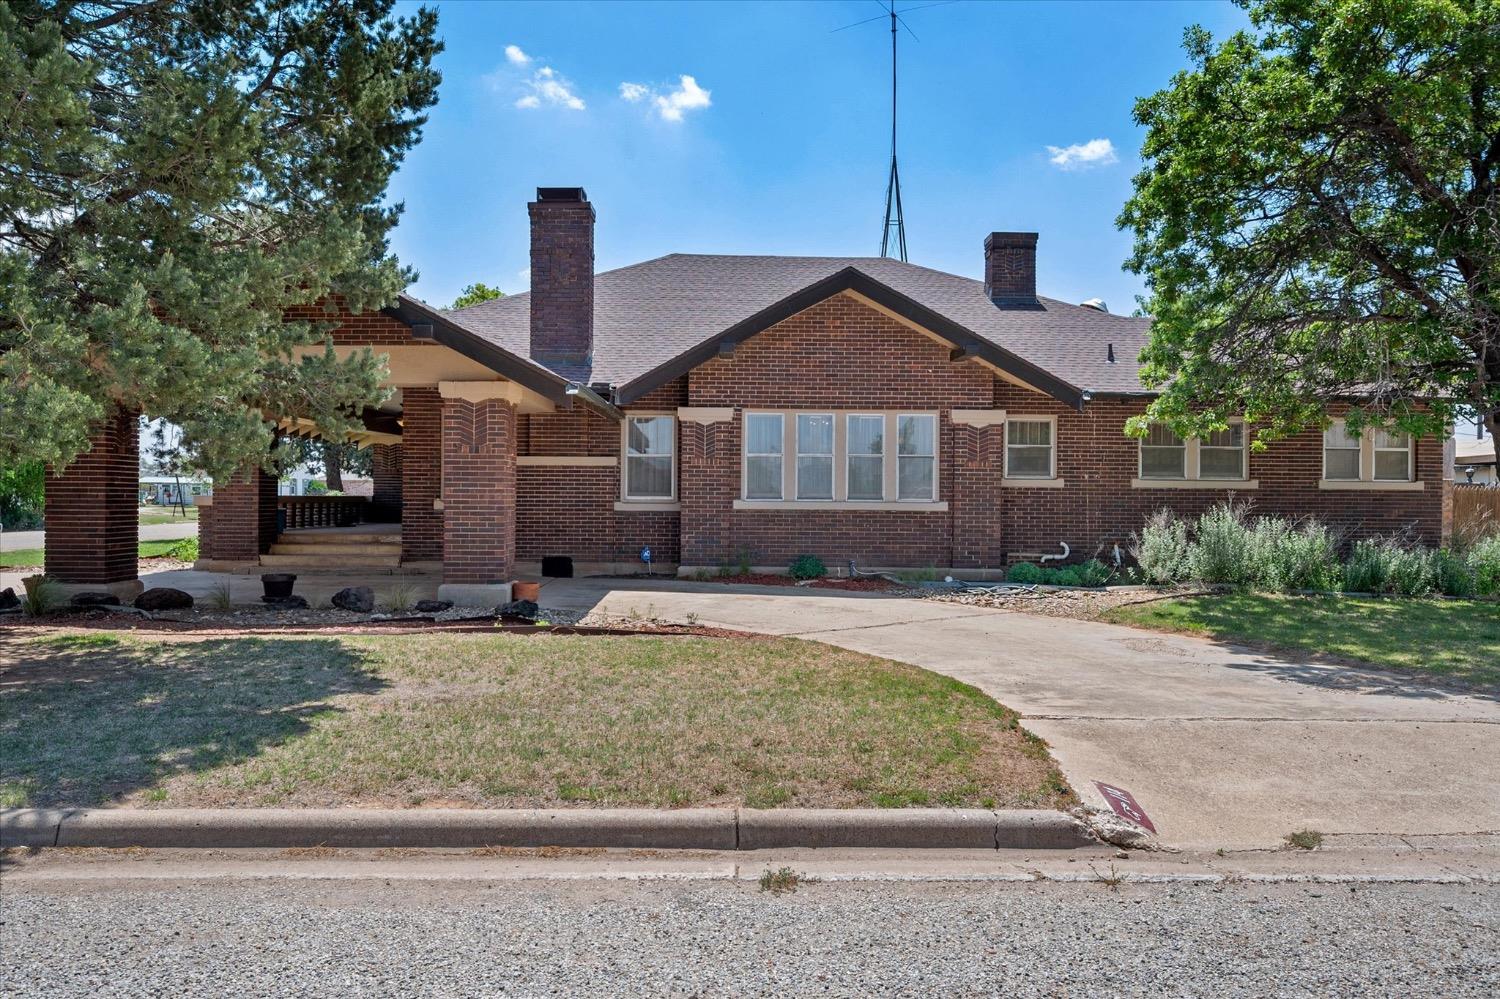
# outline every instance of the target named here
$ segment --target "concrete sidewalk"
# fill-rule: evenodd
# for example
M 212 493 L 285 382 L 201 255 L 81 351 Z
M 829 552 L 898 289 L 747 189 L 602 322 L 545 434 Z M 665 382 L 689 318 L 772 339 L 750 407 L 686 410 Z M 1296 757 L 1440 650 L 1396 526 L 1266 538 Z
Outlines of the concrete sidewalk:
M 732 588 L 706 583 L 581 579 L 548 581 L 540 601 L 546 606 L 581 607 L 807 638 L 918 665 L 969 682 L 1025 716 L 1024 725 L 1046 739 L 1074 788 L 1092 804 L 1106 804 L 1091 782 L 1100 780 L 1132 791 L 1168 843 L 1207 848 L 1273 847 L 1290 831 L 1446 835 L 1500 831 L 1500 701 L 1494 696 L 1465 695 L 1382 672 L 1338 668 L 1187 637 L 1164 635 L 1111 625 L 970 607 L 957 604 L 792 588 Z

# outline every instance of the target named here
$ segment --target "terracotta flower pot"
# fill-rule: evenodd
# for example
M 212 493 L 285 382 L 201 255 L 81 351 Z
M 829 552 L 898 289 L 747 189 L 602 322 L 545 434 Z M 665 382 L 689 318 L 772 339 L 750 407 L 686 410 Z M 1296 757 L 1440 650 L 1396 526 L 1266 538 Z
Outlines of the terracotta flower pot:
M 540 583 L 532 581 L 517 581 L 512 584 L 512 592 L 511 596 L 513 601 L 527 600 L 535 602 L 539 599 L 540 591 Z

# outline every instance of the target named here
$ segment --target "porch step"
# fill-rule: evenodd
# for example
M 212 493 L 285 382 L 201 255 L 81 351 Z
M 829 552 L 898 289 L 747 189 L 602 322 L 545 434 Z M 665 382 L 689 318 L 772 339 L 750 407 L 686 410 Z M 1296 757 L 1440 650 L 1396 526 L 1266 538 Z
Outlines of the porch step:
M 260 566 L 265 567 L 330 571 L 400 570 L 400 553 L 388 555 L 367 555 L 353 556 L 321 554 L 317 555 L 295 555 L 272 553 L 260 556 Z
M 399 543 L 394 544 L 359 542 L 351 542 L 336 544 L 310 544 L 299 540 L 295 542 L 275 542 L 270 549 L 270 554 L 275 555 L 300 556 L 333 556 L 358 558 L 363 556 L 386 557 L 394 556 L 399 558 L 400 548 Z

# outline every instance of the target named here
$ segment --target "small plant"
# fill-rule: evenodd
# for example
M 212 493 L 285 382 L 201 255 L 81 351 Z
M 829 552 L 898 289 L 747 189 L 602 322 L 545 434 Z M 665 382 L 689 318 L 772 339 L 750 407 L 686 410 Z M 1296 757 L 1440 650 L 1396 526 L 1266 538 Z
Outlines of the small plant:
M 1500 596 L 1500 534 L 1476 542 L 1468 549 L 1466 558 L 1473 577 L 1474 593 L 1480 596 Z
M 23 582 L 24 594 L 21 599 L 21 607 L 24 614 L 31 617 L 41 617 L 57 609 L 63 602 L 63 594 L 60 585 L 55 581 L 45 576 L 27 577 Z
M 1311 851 L 1318 848 L 1323 843 L 1323 834 L 1317 831 L 1305 829 L 1288 834 L 1284 840 L 1294 848 Z
M 1053 585 L 1074 587 L 1082 585 L 1082 576 L 1076 567 L 1069 566 L 1054 570 L 1050 580 Z
M 1031 563 L 1021 562 L 1010 567 L 1006 576 L 1007 581 L 1020 584 L 1034 585 L 1043 581 L 1044 574 L 1041 568 Z
M 1113 575 L 1113 571 L 1103 562 L 1097 559 L 1091 559 L 1075 567 L 1080 580 L 1079 585 L 1090 587 L 1098 587 L 1106 585 Z
M 1472 597 L 1477 593 L 1476 574 L 1468 557 L 1451 549 L 1442 549 L 1433 553 L 1434 584 L 1439 591 L 1445 595 L 1457 597 Z
M 790 867 L 783 867 L 777 870 L 766 869 L 759 878 L 760 891 L 776 895 L 795 892 L 803 881 L 811 880 L 801 875 Z
M 393 613 L 405 613 L 411 609 L 415 601 L 415 590 L 411 584 L 403 583 L 392 586 L 389 591 L 385 602 L 387 609 Z
M 199 560 L 199 539 L 195 537 L 188 537 L 178 541 L 167 550 L 168 557 L 185 562 L 195 562 Z
M 1107 875 L 1095 869 L 1090 868 L 1098 881 L 1102 884 L 1108 887 L 1113 891 L 1118 891 L 1119 887 L 1125 880 L 1125 876 L 1118 872 L 1113 861 L 1111 861 L 1109 872 Z
M 222 581 L 214 585 L 210 590 L 206 598 L 206 602 L 213 610 L 229 610 L 232 606 L 231 584 L 227 581 Z
M 1214 506 L 1199 517 L 1194 539 L 1190 548 L 1189 563 L 1192 577 L 1207 583 L 1241 587 L 1252 582 L 1252 564 L 1253 534 L 1246 522 L 1246 506 L 1229 501 Z
M 1188 528 L 1186 523 L 1169 510 L 1161 509 L 1149 516 L 1130 550 L 1146 581 L 1155 584 L 1176 583 L 1186 578 L 1190 570 Z
M 684 620 L 688 627 L 697 627 L 699 622 L 699 615 L 695 612 L 689 612 L 684 616 Z
M 737 574 L 742 576 L 751 574 L 752 564 L 752 553 L 748 548 L 740 547 L 736 553 L 736 564 Z
M 794 559 L 789 568 L 789 573 L 794 579 L 803 580 L 809 580 L 822 578 L 827 575 L 827 567 L 821 559 L 814 555 L 804 554 Z

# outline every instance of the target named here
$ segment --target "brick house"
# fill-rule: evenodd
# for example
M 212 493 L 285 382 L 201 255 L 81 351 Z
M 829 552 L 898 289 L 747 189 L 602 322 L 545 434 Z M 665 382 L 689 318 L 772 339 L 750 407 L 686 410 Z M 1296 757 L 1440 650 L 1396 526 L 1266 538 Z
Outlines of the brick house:
M 332 337 L 338 351 L 371 346 L 388 355 L 393 395 L 382 411 L 369 414 L 363 442 L 374 448 L 374 519 L 399 520 L 399 537 L 387 551 L 401 566 L 440 569 L 450 594 L 538 573 L 544 557 L 566 556 L 579 572 L 639 569 L 642 548 L 651 548 L 655 566 L 686 573 L 741 561 L 780 571 L 802 552 L 819 555 L 830 567 L 933 567 L 975 574 L 1002 572 L 1010 561 L 1069 550 L 1073 560 L 1110 555 L 1160 506 L 1194 514 L 1230 496 L 1251 502 L 1258 512 L 1321 517 L 1351 537 L 1404 530 L 1431 544 L 1441 540 L 1446 491 L 1443 441 L 1373 433 L 1354 439 L 1337 423 L 1251 452 L 1242 425 L 1201 440 L 1179 440 L 1162 427 L 1141 441 L 1122 432 L 1151 396 L 1137 376 L 1150 321 L 1036 295 L 1036 233 L 995 232 L 983 240 L 982 282 L 888 259 L 675 254 L 596 275 L 593 268 L 594 208 L 579 188 L 543 188 L 530 206 L 532 291 L 449 313 L 405 297 L 379 314 L 346 316 Z M 278 564 L 275 483 L 253 471 L 218 488 L 203 515 L 202 555 L 208 567 Z M 106 449 L 129 446 L 112 426 Z M 94 510 L 95 528 L 103 532 L 108 509 Z M 127 560 L 105 560 L 117 577 Z M 316 432 L 284 421 L 287 432 Z

